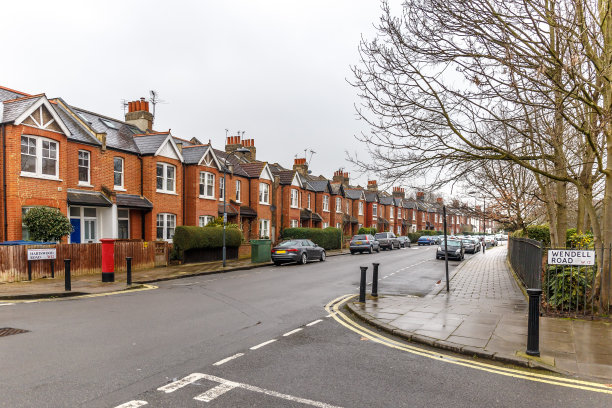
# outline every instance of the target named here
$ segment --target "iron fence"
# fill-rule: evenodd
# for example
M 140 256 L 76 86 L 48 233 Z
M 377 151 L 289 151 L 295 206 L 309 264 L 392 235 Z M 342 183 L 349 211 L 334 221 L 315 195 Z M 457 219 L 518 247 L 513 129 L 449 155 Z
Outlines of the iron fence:
M 524 238 L 511 238 L 508 242 L 508 259 L 513 269 L 521 281 L 525 288 L 541 289 L 542 251 L 542 246 L 541 242 L 532 239 Z

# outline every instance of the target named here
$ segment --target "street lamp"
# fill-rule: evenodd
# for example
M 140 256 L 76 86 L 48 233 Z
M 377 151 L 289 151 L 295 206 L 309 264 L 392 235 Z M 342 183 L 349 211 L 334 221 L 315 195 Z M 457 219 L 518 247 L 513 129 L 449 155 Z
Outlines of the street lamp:
M 233 165 L 229 163 L 226 156 L 223 160 L 223 236 L 222 241 L 223 245 L 222 250 L 222 265 L 225 269 L 226 263 L 226 227 L 227 223 L 226 200 L 227 191 L 226 176 L 227 171 L 229 168 L 230 173 L 233 173 Z M 238 149 L 235 151 L 241 153 L 247 153 L 251 151 L 246 148 L 242 147 Z

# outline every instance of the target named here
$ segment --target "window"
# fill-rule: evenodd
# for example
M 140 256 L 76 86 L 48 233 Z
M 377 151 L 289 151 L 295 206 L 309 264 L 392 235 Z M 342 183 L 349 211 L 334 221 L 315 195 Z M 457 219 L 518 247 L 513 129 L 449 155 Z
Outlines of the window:
M 349 209 L 349 201 L 347 198 L 345 205 L 345 212 L 348 216 L 350 214 Z
M 299 225 L 298 220 L 291 220 L 290 224 L 291 226 L 291 228 L 297 228 Z
M 290 206 L 293 208 L 298 208 L 298 190 L 296 189 L 291 189 L 290 194 L 291 192 L 290 201 Z
M 358 224 L 358 229 L 361 229 L 363 226 L 363 224 Z
M 129 239 L 130 235 L 129 234 L 129 209 L 118 209 L 118 239 Z
M 215 178 L 214 174 L 206 172 L 200 172 L 200 176 L 199 193 L 200 197 L 205 198 L 214 198 L 214 188 Z
M 219 200 L 224 200 L 225 198 L 225 178 L 220 177 L 219 182 Z
M 402 215 L 402 212 L 400 208 L 398 208 L 397 213 L 397 218 L 400 219 L 401 219 Z
M 21 136 L 21 173 L 44 178 L 58 178 L 58 142 L 39 137 L 25 136 Z
M 199 219 L 199 226 L 202 227 L 206 226 L 207 225 L 214 220 L 214 217 L 212 216 L 200 216 Z
M 79 184 L 83 184 L 88 185 L 90 184 L 90 151 L 78 150 L 78 180 Z
M 394 217 L 394 212 L 393 207 L 390 207 L 389 210 L 389 215 L 390 219 L 393 219 Z
M 329 196 L 324 195 L 323 198 L 323 211 L 329 211 Z
M 261 182 L 260 181 L 259 188 L 259 203 L 264 204 L 269 204 L 269 185 L 265 183 Z
M 358 205 L 358 213 L 359 215 L 363 215 L 363 202 L 360 201 Z
M 96 208 L 83 208 L 83 242 L 92 242 L 96 240 L 96 236 L 97 212 Z
M 416 212 L 414 209 L 412 212 L 412 220 L 415 221 L 416 221 Z
M 438 221 L 438 215 L 436 214 L 434 214 L 434 220 L 436 224 Z
M 312 195 L 308 194 L 307 199 L 307 208 L 310 209 L 311 209 L 311 196 Z
M 115 157 L 114 160 L 114 187 L 122 189 L 124 185 L 124 162 L 123 158 Z
M 237 202 L 241 202 L 241 182 L 240 180 L 236 180 L 235 183 L 235 187 L 236 193 L 235 197 Z
M 398 225 L 397 228 L 397 234 L 400 235 L 401 235 L 401 226 Z
M 175 166 L 167 163 L 157 163 L 157 182 L 156 186 L 157 192 L 168 193 L 175 193 L 176 182 L 175 177 Z
M 341 229 L 341 223 L 336 223 L 336 228 Z
M 269 220 L 264 219 L 260 219 L 259 222 L 259 238 L 270 238 L 270 224 Z
M 325 222 L 322 223 L 322 228 L 324 229 L 329 227 L 329 223 Z
M 373 204 L 372 210 L 372 214 L 375 218 L 377 215 L 377 204 Z
M 425 214 L 423 211 L 422 216 L 422 221 L 425 221 Z
M 342 204 L 341 199 L 340 197 L 336 197 L 336 212 L 341 213 L 342 211 Z
M 174 234 L 175 229 L 176 225 L 176 215 L 167 213 L 159 213 L 157 216 L 157 233 L 156 235 L 158 240 L 171 240 Z

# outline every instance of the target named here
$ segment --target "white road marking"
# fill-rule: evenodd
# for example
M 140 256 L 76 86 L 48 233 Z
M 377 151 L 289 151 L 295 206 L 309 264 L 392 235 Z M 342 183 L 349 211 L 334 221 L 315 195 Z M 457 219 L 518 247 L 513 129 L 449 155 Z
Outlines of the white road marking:
M 193 398 L 199 401 L 209 402 L 213 400 L 219 396 L 239 386 L 239 384 L 230 381 L 226 381 L 204 393 Z
M 331 313 L 326 316 L 327 317 L 332 317 L 337 313 Z
M 321 319 L 317 319 L 319 320 L 316 320 L 310 323 L 309 323 L 305 325 L 309 327 L 321 322 L 323 321 Z
M 262 388 L 242 383 L 235 382 L 214 376 L 205 374 L 198 374 L 202 378 L 222 384 L 195 398 L 201 401 L 208 401 L 200 398 L 206 395 L 212 396 L 214 390 L 215 395 L 214 398 L 234 388 L 241 388 L 250 391 L 260 393 L 294 402 L 295 402 L 320 408 L 342 408 L 330 404 L 302 398 L 269 390 Z
M 282 335 L 285 337 L 293 334 L 303 330 L 302 328 L 298 328 L 296 329 L 291 331 L 284 334 Z
M 238 353 L 236 354 L 221 360 L 213 364 L 215 366 L 219 366 L 227 362 L 242 356 L 245 354 L 243 353 Z
M 265 346 L 276 341 L 276 339 L 272 339 L 272 340 L 267 341 L 257 345 L 250 348 L 250 350 L 255 350 Z
M 4 303 L 0 304 L 0 306 L 4 306 L 15 305 L 15 303 Z
M 170 393 L 175 391 L 187 385 L 197 381 L 202 378 L 203 374 L 197 373 L 192 373 L 182 379 L 168 384 L 157 389 L 158 391 L 162 391 L 166 393 Z
M 137 408 L 148 404 L 148 402 L 139 400 L 133 400 L 115 407 L 116 408 Z

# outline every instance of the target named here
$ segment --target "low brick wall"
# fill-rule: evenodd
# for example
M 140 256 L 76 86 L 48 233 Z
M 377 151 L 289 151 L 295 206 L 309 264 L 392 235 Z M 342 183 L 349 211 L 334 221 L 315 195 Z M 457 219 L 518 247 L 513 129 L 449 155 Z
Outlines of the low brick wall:
M 250 243 L 244 243 L 239 247 L 238 258 L 239 259 L 246 259 L 251 258 L 251 247 Z

